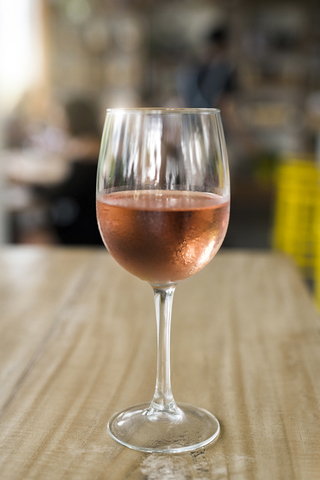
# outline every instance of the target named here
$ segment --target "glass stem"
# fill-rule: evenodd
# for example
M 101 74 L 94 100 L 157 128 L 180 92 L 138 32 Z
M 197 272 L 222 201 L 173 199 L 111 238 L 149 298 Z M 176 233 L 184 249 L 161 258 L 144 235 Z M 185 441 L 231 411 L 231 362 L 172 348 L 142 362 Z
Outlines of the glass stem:
M 162 412 L 175 413 L 177 409 L 172 393 L 171 386 L 170 363 L 170 340 L 171 324 L 172 304 L 176 285 L 171 285 L 164 287 L 158 287 L 152 286 L 154 294 L 157 326 L 157 374 L 155 392 L 150 408 L 154 411 Z

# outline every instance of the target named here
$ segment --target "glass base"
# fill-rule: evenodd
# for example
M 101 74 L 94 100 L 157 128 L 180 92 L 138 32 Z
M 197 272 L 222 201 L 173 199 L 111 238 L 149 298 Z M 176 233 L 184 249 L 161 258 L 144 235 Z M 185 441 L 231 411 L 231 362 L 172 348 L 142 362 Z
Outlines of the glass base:
M 216 417 L 204 409 L 184 404 L 179 404 L 169 411 L 153 408 L 152 404 L 148 403 L 144 403 L 129 408 L 121 412 L 114 415 L 108 422 L 108 430 L 111 437 L 121 444 L 132 449 L 144 452 L 155 453 L 179 453 L 194 450 L 204 446 L 218 438 L 220 431 L 220 425 Z

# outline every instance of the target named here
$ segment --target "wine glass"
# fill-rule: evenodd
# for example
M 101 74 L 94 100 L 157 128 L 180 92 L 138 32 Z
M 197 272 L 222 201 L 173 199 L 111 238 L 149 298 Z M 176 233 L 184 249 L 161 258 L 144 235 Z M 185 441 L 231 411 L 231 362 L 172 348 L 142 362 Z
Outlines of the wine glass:
M 108 431 L 115 440 L 130 448 L 145 452 L 174 453 L 197 449 L 216 439 L 220 431 L 220 425 L 215 416 L 201 408 L 185 404 L 176 404 L 172 394 L 170 378 L 170 328 L 173 296 L 177 282 L 187 278 L 200 270 L 212 259 L 219 249 L 226 233 L 229 217 L 229 203 L 230 195 L 228 163 L 222 124 L 219 109 L 200 109 L 144 108 L 140 109 L 112 109 L 107 111 L 101 145 L 97 176 L 97 217 L 100 232 L 105 245 L 112 256 L 126 270 L 150 284 L 154 292 L 157 326 L 157 371 L 155 391 L 153 401 L 131 407 L 113 416 L 108 423 Z

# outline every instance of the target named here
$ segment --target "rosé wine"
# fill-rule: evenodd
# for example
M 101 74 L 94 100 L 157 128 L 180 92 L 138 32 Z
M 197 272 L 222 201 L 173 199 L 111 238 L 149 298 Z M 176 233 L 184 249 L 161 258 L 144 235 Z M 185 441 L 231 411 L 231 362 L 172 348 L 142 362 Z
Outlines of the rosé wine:
M 170 284 L 186 278 L 200 270 L 212 259 L 219 249 L 226 233 L 229 217 L 229 198 L 210 193 L 191 191 L 157 190 L 136 190 L 134 191 L 120 191 L 108 194 L 100 193 L 97 197 L 97 215 L 100 232 L 104 242 L 110 253 L 121 266 L 134 275 L 155 285 Z

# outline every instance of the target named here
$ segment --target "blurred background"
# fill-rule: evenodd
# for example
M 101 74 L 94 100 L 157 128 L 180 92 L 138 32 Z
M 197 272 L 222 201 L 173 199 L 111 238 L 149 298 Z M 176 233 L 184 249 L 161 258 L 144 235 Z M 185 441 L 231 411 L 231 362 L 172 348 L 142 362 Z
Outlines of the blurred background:
M 110 107 L 161 106 L 213 106 L 221 108 L 229 153 L 232 187 L 232 214 L 224 248 L 257 248 L 281 250 L 292 256 L 309 284 L 314 286 L 319 269 L 319 195 L 318 166 L 320 159 L 320 0 L 285 1 L 223 0 L 60 0 L 0 0 L 0 243 L 24 244 L 102 245 L 97 229 L 94 211 L 95 174 L 105 110 Z

